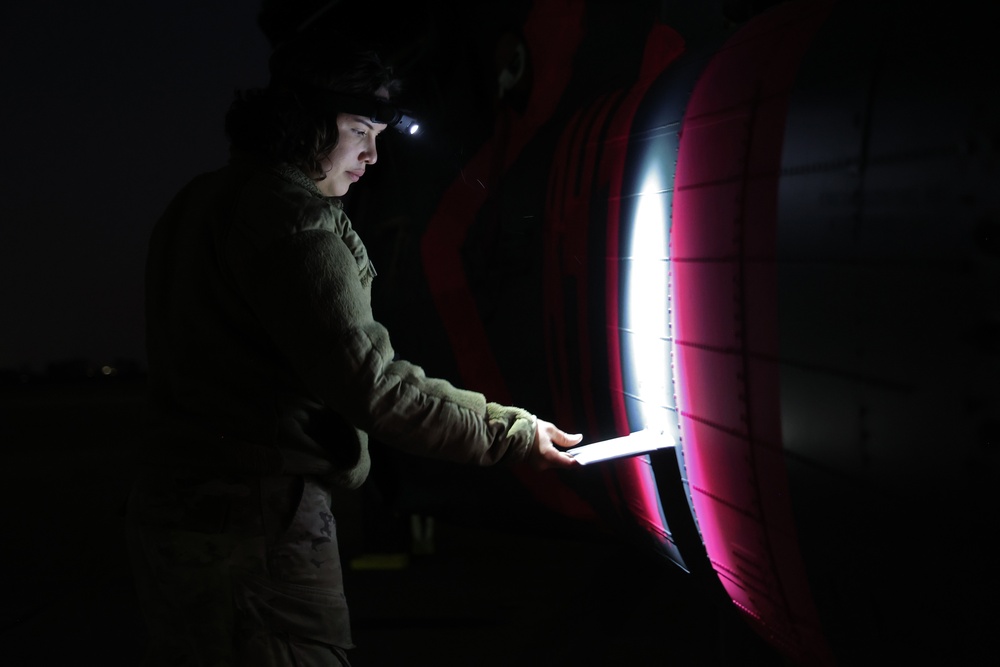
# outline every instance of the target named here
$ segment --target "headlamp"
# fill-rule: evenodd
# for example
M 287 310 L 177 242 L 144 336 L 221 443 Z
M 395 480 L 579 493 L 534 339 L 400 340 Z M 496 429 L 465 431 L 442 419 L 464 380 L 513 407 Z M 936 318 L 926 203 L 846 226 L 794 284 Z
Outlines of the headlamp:
M 384 124 L 402 133 L 409 135 L 416 135 L 419 130 L 419 124 L 409 111 L 400 108 L 387 100 L 375 97 L 361 97 L 335 94 L 329 96 L 329 103 L 340 112 L 363 116 L 375 123 Z

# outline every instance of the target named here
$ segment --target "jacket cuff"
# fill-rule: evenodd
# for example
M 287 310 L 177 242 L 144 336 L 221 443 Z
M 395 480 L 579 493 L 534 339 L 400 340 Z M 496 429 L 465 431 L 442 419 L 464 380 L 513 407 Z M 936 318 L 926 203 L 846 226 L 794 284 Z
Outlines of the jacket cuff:
M 490 422 L 502 422 L 505 426 L 505 438 L 508 442 L 507 453 L 503 458 L 504 462 L 512 464 L 523 462 L 528 458 L 536 438 L 537 424 L 537 416 L 521 408 L 510 406 L 505 406 L 495 403 L 487 403 L 487 415 Z

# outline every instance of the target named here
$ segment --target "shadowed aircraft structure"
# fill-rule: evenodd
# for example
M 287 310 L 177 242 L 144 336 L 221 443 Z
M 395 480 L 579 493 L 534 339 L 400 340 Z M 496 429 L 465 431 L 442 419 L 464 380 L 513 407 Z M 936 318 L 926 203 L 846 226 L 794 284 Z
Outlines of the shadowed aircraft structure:
M 997 46 L 974 4 L 804 1 L 779 3 L 676 3 L 524 2 L 495 16 L 453 4 L 453 17 L 482 26 L 456 42 L 407 54 L 418 83 L 410 105 L 425 115 L 423 136 L 383 151 L 382 176 L 351 195 L 350 207 L 367 222 L 375 257 L 391 258 L 379 299 L 400 351 L 461 384 L 535 411 L 595 441 L 653 426 L 665 429 L 674 448 L 581 470 L 535 475 L 484 471 L 488 484 L 462 482 L 443 468 L 424 486 L 414 474 L 394 478 L 405 498 L 434 498 L 481 521 L 540 522 L 643 544 L 733 604 L 748 624 L 796 665 L 879 664 L 903 658 L 975 659 L 984 649 L 997 585 L 985 528 L 995 508 L 998 344 L 997 160 L 1000 99 L 980 69 L 998 61 Z M 506 501 L 513 485 L 532 500 L 516 520 Z

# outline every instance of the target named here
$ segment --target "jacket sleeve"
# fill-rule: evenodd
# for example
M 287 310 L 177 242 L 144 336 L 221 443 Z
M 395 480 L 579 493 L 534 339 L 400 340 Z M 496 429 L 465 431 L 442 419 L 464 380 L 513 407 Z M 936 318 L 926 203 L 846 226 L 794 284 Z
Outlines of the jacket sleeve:
M 482 394 L 457 388 L 445 380 L 426 377 L 420 366 L 395 359 L 387 330 L 372 318 L 368 266 L 360 267 L 355 255 L 338 234 L 316 228 L 294 234 L 265 255 L 260 264 L 241 273 L 242 288 L 252 309 L 309 391 L 358 428 L 389 445 L 418 455 L 458 462 L 486 465 L 523 462 L 535 442 L 536 417 L 520 408 L 488 403 Z

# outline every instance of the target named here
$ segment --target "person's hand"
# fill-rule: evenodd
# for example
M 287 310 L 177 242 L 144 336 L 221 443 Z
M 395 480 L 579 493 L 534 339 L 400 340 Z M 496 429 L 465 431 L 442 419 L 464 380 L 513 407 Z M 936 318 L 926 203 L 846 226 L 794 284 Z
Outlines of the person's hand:
M 568 434 L 558 428 L 553 424 L 538 418 L 535 442 L 527 460 L 528 465 L 535 470 L 542 470 L 552 468 L 564 468 L 581 465 L 574 459 L 559 448 L 569 448 L 579 444 L 582 440 L 582 434 Z

